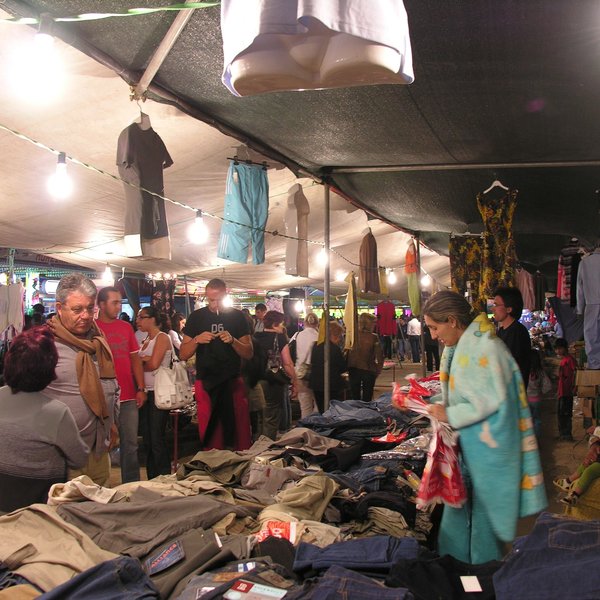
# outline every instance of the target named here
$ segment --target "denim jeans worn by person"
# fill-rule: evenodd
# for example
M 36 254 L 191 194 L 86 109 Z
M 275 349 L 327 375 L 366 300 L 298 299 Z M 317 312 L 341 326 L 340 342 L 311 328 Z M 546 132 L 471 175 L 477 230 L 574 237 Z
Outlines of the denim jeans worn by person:
M 135 400 L 121 402 L 120 406 L 119 421 L 120 453 L 119 451 L 122 483 L 132 482 L 140 480 L 140 471 L 138 455 L 138 446 L 137 442 L 139 419 L 138 408 Z
M 416 363 L 420 362 L 420 336 L 410 335 L 409 338 L 412 356 L 412 362 Z
M 142 435 L 144 442 L 146 453 L 146 466 L 148 480 L 161 475 L 170 474 L 171 470 L 169 451 L 166 441 L 166 427 L 169 416 L 169 411 L 156 408 L 154 401 L 154 391 L 148 391 L 147 400 L 142 407 L 139 414 Z

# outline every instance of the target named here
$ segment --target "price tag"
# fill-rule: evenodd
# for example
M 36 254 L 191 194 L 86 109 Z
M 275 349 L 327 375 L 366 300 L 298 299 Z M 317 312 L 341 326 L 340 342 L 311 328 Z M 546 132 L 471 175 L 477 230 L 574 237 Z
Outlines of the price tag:
M 463 586 L 465 592 L 481 592 L 483 591 L 477 577 L 475 576 L 461 576 L 460 579 Z

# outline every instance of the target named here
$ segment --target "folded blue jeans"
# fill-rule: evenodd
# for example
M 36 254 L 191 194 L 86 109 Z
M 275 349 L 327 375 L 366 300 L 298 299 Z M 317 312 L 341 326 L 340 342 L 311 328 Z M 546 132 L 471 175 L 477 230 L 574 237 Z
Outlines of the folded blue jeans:
M 600 555 L 600 521 L 583 521 L 543 512 L 538 518 L 530 535 L 516 539 L 512 551 L 505 560 L 503 565 L 493 577 L 497 600 L 547 600 L 562 598 L 600 598 L 600 571 L 597 566 Z
M 83 572 L 39 597 L 42 600 L 75 600 L 79 599 L 92 600 L 143 600 L 160 599 L 159 591 L 144 572 L 138 559 L 125 556 L 101 563 Z
M 309 569 L 326 569 L 335 565 L 343 566 L 353 569 L 376 571 L 389 570 L 397 560 L 417 557 L 419 546 L 417 541 L 413 538 L 395 538 L 391 536 L 375 536 L 366 538 L 360 538 L 332 544 L 323 548 L 307 543 L 300 543 L 297 549 L 293 567 L 294 571 L 303 571 Z
M 386 588 L 368 577 L 339 566 L 332 566 L 323 576 L 315 580 L 307 581 L 301 590 L 286 595 L 286 600 L 400 600 L 414 600 L 413 594 L 405 588 Z

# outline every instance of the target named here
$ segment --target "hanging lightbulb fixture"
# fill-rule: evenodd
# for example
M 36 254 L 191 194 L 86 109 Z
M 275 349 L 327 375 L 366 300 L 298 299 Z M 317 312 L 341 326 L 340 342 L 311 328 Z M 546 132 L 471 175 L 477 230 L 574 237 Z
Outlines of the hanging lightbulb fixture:
M 203 244 L 208 240 L 209 232 L 203 218 L 202 210 L 196 210 L 196 216 L 194 222 L 190 226 L 188 230 L 188 237 L 191 242 L 195 244 Z
M 63 90 L 65 82 L 65 69 L 56 47 L 55 40 L 52 34 L 53 22 L 51 15 L 45 13 L 40 15 L 38 32 L 34 35 L 33 39 L 26 44 L 17 44 L 9 52 L 7 59 L 8 80 L 14 92 L 22 101 L 34 104 L 48 104 L 57 99 Z
M 388 283 L 392 285 L 396 283 L 397 281 L 397 277 L 394 271 L 395 270 L 390 269 L 388 270 L 387 279 Z
M 328 254 L 325 248 L 323 248 L 318 252 L 317 256 L 317 260 L 318 262 L 321 266 L 325 266 L 328 262 Z
M 102 283 L 107 286 L 113 286 L 114 284 L 114 276 L 112 272 L 108 263 L 107 264 L 105 270 L 102 277 Z
M 423 288 L 424 287 L 429 287 L 431 284 L 431 278 L 428 274 L 424 274 L 420 281 Z
M 73 183 L 67 171 L 66 157 L 66 153 L 59 152 L 55 173 L 48 178 L 47 187 L 49 192 L 55 199 L 66 199 L 72 194 L 73 188 Z

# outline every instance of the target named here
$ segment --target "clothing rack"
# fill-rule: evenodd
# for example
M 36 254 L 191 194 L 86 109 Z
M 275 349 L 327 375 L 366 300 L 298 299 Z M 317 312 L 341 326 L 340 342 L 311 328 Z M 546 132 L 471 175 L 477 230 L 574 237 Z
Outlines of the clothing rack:
M 260 163 L 256 162 L 249 159 L 240 159 L 237 154 L 232 157 L 227 157 L 227 160 L 232 160 L 236 166 L 240 163 L 243 163 L 247 165 L 254 165 L 262 167 L 262 169 L 266 171 L 269 167 L 268 163 L 265 160 Z

